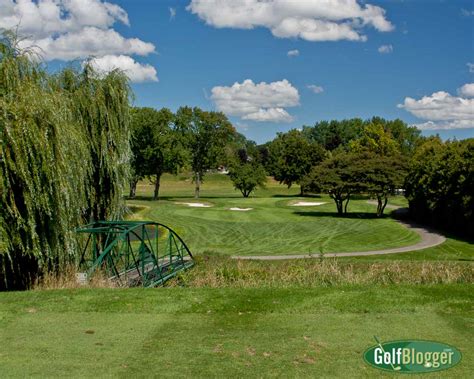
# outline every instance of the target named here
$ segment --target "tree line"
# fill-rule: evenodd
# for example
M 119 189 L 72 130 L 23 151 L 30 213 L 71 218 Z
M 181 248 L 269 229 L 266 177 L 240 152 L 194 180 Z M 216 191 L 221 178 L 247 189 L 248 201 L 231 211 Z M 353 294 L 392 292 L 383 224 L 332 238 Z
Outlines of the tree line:
M 410 127 L 400 120 L 389 121 L 376 117 L 369 120 L 355 119 L 317 123 L 312 127 L 306 126 L 299 130 L 294 129 L 277 135 L 275 139 L 263 145 L 258 145 L 237 133 L 224 114 L 213 112 L 207 112 L 197 108 L 182 107 L 174 114 L 168 109 L 132 108 L 132 179 L 130 185 L 130 196 L 135 197 L 137 181 L 147 177 L 155 184 L 154 199 L 159 197 L 160 177 L 164 172 L 173 173 L 185 167 L 192 171 L 195 184 L 195 196 L 199 197 L 201 183 L 207 171 L 221 165 L 229 168 L 229 175 L 235 187 L 247 198 L 257 187 L 264 187 L 267 175 L 290 187 L 295 184 L 300 185 L 301 196 L 308 192 L 329 194 L 335 201 L 337 212 L 341 215 L 346 214 L 351 196 L 360 193 L 370 194 L 378 203 L 377 216 L 382 216 L 390 195 L 403 186 L 409 160 L 423 140 L 416 128 Z

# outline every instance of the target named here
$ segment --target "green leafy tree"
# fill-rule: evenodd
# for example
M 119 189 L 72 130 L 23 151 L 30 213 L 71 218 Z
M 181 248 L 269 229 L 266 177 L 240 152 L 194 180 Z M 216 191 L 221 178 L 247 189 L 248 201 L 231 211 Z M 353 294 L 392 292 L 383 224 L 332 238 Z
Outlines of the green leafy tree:
M 418 148 L 409 165 L 409 171 L 405 181 L 406 196 L 409 202 L 410 213 L 417 221 L 430 223 L 436 226 L 452 230 L 458 234 L 470 236 L 474 235 L 474 138 L 458 141 L 452 141 L 442 142 L 438 137 L 430 137 Z
M 355 154 L 345 153 L 344 152 L 335 155 L 313 168 L 310 173 L 303 179 L 302 183 L 308 191 L 320 193 L 321 192 L 328 193 L 330 197 L 334 200 L 339 215 L 346 214 L 351 195 L 355 193 L 360 192 L 363 186 L 361 181 L 360 174 L 361 170 L 358 158 Z
M 239 190 L 246 199 L 251 194 L 258 187 L 264 188 L 266 181 L 266 173 L 264 169 L 260 164 L 256 163 L 247 162 L 237 164 L 232 167 L 229 172 L 229 176 L 235 188 Z
M 149 177 L 154 185 L 154 192 L 153 199 L 158 200 L 161 177 L 165 172 L 172 173 L 176 173 L 179 168 L 182 164 L 184 159 L 182 149 L 176 134 L 173 128 L 175 117 L 171 111 L 165 108 L 158 110 L 151 108 L 132 108 L 132 150 L 134 154 L 134 158 L 132 161 L 132 167 L 134 175 L 131 182 L 130 191 L 131 198 L 135 195 L 135 190 L 138 180 L 144 177 Z
M 366 154 L 358 158 L 361 163 L 357 176 L 360 182 L 359 188 L 372 195 L 377 199 L 377 216 L 381 217 L 387 204 L 389 196 L 393 194 L 395 190 L 402 187 L 407 173 L 406 160 L 402 155 L 383 156 L 372 154 Z
M 235 139 L 236 135 L 235 130 L 225 115 L 219 112 L 210 112 L 204 111 L 198 108 L 180 107 L 176 114 L 176 129 L 180 136 L 180 139 L 189 152 L 190 165 L 193 171 L 193 177 L 195 184 L 195 197 L 199 199 L 200 193 L 200 188 L 206 171 L 217 167 L 219 162 L 226 161 L 226 151 L 225 147 Z
M 129 87 L 125 75 L 117 71 L 99 78 L 88 65 L 82 71 L 66 70 L 55 76 L 51 76 L 38 64 L 38 60 L 27 51 L 18 49 L 15 36 L 7 32 L 0 38 L 0 137 L 0 288 L 15 289 L 28 288 L 38 275 L 46 271 L 55 273 L 74 260 L 77 252 L 74 228 L 89 218 L 104 219 L 115 214 L 120 207 L 123 185 L 126 180 L 129 153 L 128 114 Z
M 342 147 L 346 147 L 350 141 L 359 137 L 363 129 L 364 121 L 358 118 L 354 118 L 354 119 L 323 121 L 317 123 L 312 127 L 308 126 L 304 126 L 302 132 L 309 140 L 321 144 L 327 151 L 332 151 Z
M 417 147 L 423 142 L 425 138 L 421 136 L 421 131 L 417 128 L 413 126 L 409 126 L 403 121 L 399 119 L 391 120 L 387 120 L 378 117 L 374 117 L 371 121 L 372 123 L 385 125 L 384 126 L 385 131 L 389 131 L 392 137 L 397 142 L 401 155 L 409 157 L 413 155 Z
M 366 151 L 374 153 L 378 155 L 384 156 L 397 154 L 401 151 L 398 143 L 392 136 L 390 132 L 385 130 L 382 123 L 373 123 L 371 122 L 363 127 L 363 130 L 360 137 L 349 142 L 349 149 L 354 152 L 359 153 Z
M 358 118 L 342 120 L 323 121 L 316 123 L 313 127 L 307 126 L 303 126 L 303 134 L 311 141 L 319 143 L 328 151 L 344 150 L 348 150 L 351 143 L 358 140 L 364 145 L 374 145 L 378 148 L 388 148 L 384 143 L 389 141 L 378 141 L 384 134 L 397 144 L 396 150 L 405 156 L 411 156 L 424 139 L 421 135 L 421 132 L 415 127 L 411 127 L 401 120 L 397 119 L 393 120 L 386 120 L 380 117 L 374 117 L 367 120 L 363 120 Z M 378 129 L 380 126 L 383 130 L 383 134 Z
M 81 73 L 67 68 L 56 77 L 57 88 L 61 88 L 64 95 L 68 97 L 73 115 L 78 122 L 88 142 L 89 152 L 91 162 L 87 196 L 88 202 L 85 216 L 88 221 L 115 219 L 122 217 L 124 207 L 123 198 L 129 178 L 129 161 L 131 156 L 130 145 L 130 108 L 129 104 L 130 90 L 127 77 L 124 73 L 118 70 L 114 70 L 104 76 L 98 75 L 88 63 Z
M 310 143 L 301 131 L 294 129 L 286 133 L 279 133 L 277 136 L 269 145 L 270 165 L 270 174 L 278 181 L 285 184 L 290 188 L 293 183 L 300 183 L 301 179 L 310 172 L 311 168 L 325 158 L 325 150 L 317 143 Z M 304 186 L 301 186 L 301 193 L 303 193 Z

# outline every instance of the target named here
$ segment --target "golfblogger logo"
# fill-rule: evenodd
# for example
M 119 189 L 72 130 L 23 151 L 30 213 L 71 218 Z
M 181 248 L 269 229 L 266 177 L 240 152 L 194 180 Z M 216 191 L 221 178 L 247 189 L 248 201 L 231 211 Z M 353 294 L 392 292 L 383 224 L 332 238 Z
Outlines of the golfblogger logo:
M 364 359 L 369 365 L 382 370 L 404 373 L 425 373 L 444 370 L 451 368 L 461 361 L 461 352 L 455 347 L 439 342 L 419 340 L 409 340 L 393 341 L 382 343 L 374 336 L 375 340 L 377 344 L 371 347 L 364 352 Z

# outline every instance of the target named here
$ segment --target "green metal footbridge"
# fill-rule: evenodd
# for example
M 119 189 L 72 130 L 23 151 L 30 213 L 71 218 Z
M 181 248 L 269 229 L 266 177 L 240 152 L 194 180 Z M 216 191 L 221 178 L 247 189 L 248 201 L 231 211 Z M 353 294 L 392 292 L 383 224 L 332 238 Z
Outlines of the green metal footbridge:
M 96 270 L 101 270 L 112 280 L 123 286 L 137 286 L 152 287 L 161 285 L 181 271 L 191 268 L 194 264 L 193 256 L 184 242 L 177 233 L 167 226 L 159 223 L 147 221 L 98 221 L 76 229 L 77 233 L 83 233 L 87 236 L 83 240 L 84 244 L 79 262 L 79 270 L 84 270 L 89 278 Z

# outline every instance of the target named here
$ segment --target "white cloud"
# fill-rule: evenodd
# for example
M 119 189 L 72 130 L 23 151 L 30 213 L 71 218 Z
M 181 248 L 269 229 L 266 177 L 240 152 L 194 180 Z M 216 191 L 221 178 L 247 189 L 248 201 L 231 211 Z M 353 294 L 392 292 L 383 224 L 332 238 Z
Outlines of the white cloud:
M 213 88 L 211 98 L 214 102 L 218 110 L 232 116 L 238 116 L 245 120 L 275 122 L 290 122 L 294 119 L 284 108 L 291 107 L 299 105 L 299 94 L 297 89 L 289 82 L 286 79 L 270 83 L 263 82 L 255 84 L 252 80 L 248 79 L 240 83 L 236 82 L 231 86 L 217 86 Z
M 176 8 L 171 7 L 167 8 L 169 9 L 170 16 L 170 20 L 173 20 L 176 16 Z
M 397 106 L 403 108 L 417 117 L 429 121 L 415 125 L 421 129 L 445 129 L 474 128 L 474 98 L 457 97 L 443 91 L 438 91 L 429 96 L 425 96 L 418 100 L 409 97 L 405 98 L 404 103 Z M 464 86 L 457 91 L 465 97 L 464 89 L 469 92 L 473 88 Z
M 111 27 L 117 21 L 129 25 L 128 15 L 122 8 L 117 5 L 97 0 L 38 0 L 40 1 L 24 0 L 15 1 L 11 0 L 0 0 L 0 28 L 9 29 L 19 27 L 19 32 L 27 36 L 31 35 L 37 38 L 44 38 L 58 33 L 75 32 L 79 31 L 83 28 L 89 26 L 103 29 Z
M 412 124 L 421 130 L 448 130 L 457 129 L 470 128 L 474 128 L 474 122 L 471 120 L 452 120 L 450 121 L 444 121 L 438 122 L 428 121 L 424 123 Z
M 466 17 L 474 16 L 474 10 L 469 10 L 462 8 L 461 10 L 461 14 Z
M 145 77 L 156 80 L 156 70 L 153 76 L 150 70 L 151 66 L 138 64 L 131 58 L 125 60 L 125 55 L 147 55 L 155 51 L 155 46 L 136 38 L 125 38 L 111 27 L 117 22 L 129 26 L 128 16 L 125 10 L 119 6 L 102 0 L 0 0 L 0 28 L 9 29 L 17 29 L 20 36 L 24 38 L 19 47 L 33 47 L 47 61 L 57 59 L 67 61 L 77 59 L 82 59 L 93 56 L 105 62 L 110 62 L 112 55 L 122 56 L 115 62 L 127 63 L 130 70 L 133 62 L 143 68 L 147 68 Z M 133 66 L 135 72 L 139 72 L 137 66 Z
M 250 120 L 260 122 L 292 122 L 293 118 L 285 109 L 281 108 L 270 108 L 266 109 L 260 108 L 258 111 L 244 115 L 242 118 L 244 120 Z
M 288 56 L 290 57 L 299 56 L 300 53 L 299 50 L 295 49 L 293 50 L 289 50 L 287 53 Z
M 389 45 L 382 45 L 378 48 L 378 52 L 382 54 L 388 54 L 393 52 L 393 47 L 390 43 Z
M 95 58 L 90 61 L 91 65 L 100 73 L 106 73 L 115 69 L 121 69 L 129 78 L 133 82 L 158 81 L 156 69 L 152 66 L 147 64 L 141 64 L 137 62 L 131 57 L 123 55 L 115 56 L 117 55 L 107 55 L 99 58 Z
M 231 1 L 213 0 L 192 0 L 187 9 L 210 25 L 219 28 L 228 27 L 232 28 L 249 29 L 256 27 L 267 27 L 275 37 L 290 38 L 298 37 L 310 41 L 334 41 L 341 40 L 364 41 L 368 38 L 360 32 L 362 28 L 369 25 L 382 32 L 392 31 L 394 27 L 385 17 L 385 10 L 380 7 L 367 4 L 360 5 L 356 0 L 307 0 L 303 1 L 285 0 L 270 0 L 266 1 L 252 0 L 235 0 Z
M 467 83 L 458 89 L 458 91 L 459 95 L 466 97 L 474 97 L 474 83 Z M 474 109 L 473 110 L 474 112 Z
M 78 32 L 74 32 L 62 34 L 57 37 L 52 36 L 38 40 L 26 39 L 21 42 L 21 47 L 34 46 L 38 46 L 40 55 L 47 60 L 59 59 L 67 61 L 81 58 L 85 58 L 92 55 L 99 56 L 114 54 L 147 55 L 153 52 L 155 48 L 153 44 L 144 42 L 136 38 L 125 38 L 112 29 L 99 29 L 95 27 L 86 27 Z
M 307 85 L 307 88 L 311 90 L 313 93 L 318 94 L 324 92 L 324 88 L 321 86 L 316 85 L 312 84 L 311 85 Z
M 465 64 L 468 66 L 468 69 L 470 73 L 474 73 L 474 63 L 469 63 Z

